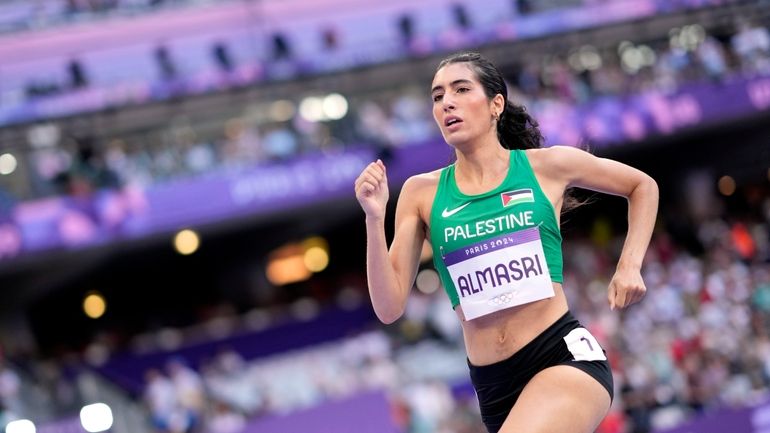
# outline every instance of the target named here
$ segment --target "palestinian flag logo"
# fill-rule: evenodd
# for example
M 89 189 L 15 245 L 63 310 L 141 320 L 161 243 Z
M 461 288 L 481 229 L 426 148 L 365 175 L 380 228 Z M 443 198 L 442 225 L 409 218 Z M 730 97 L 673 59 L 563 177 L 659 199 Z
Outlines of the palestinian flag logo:
M 508 207 L 523 203 L 534 202 L 534 195 L 532 189 L 520 189 L 518 190 L 501 193 L 501 196 L 503 207 Z

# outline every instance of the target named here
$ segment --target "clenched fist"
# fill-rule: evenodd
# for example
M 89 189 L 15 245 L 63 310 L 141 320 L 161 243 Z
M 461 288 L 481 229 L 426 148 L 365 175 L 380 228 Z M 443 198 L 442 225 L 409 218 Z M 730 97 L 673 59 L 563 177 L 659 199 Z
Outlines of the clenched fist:
M 386 168 L 383 162 L 379 158 L 376 162 L 372 162 L 364 169 L 355 182 L 355 189 L 356 197 L 367 216 L 367 217 L 384 219 L 389 195 L 386 172 Z
M 611 309 L 624 308 L 641 300 L 645 295 L 647 289 L 639 271 L 635 270 L 618 269 L 614 275 L 609 285 L 608 292 L 608 299 Z

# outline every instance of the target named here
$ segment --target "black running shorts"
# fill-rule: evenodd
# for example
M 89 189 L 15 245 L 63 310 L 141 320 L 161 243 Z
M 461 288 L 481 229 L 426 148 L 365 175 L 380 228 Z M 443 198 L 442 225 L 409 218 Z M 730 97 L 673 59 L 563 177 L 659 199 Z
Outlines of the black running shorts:
M 475 366 L 468 362 L 471 380 L 478 398 L 483 422 L 490 433 L 498 432 L 525 386 L 537 373 L 547 368 L 558 365 L 569 365 L 582 370 L 598 381 L 608 392 L 613 399 L 613 380 L 611 370 L 604 351 L 589 332 L 568 312 L 538 336 L 509 358 L 490 365 L 482 366 Z

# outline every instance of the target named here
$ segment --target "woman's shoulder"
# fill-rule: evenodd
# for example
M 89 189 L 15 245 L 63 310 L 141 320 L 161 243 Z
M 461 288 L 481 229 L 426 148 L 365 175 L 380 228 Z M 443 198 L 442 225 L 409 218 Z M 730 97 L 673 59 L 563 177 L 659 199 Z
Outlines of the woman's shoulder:
M 444 169 L 438 169 L 433 171 L 416 174 L 409 177 L 404 184 L 404 188 L 408 187 L 412 190 L 435 189 L 439 182 L 441 175 L 441 171 Z
M 566 158 L 577 153 L 582 153 L 586 152 L 574 146 L 560 145 L 553 145 L 553 146 L 531 149 L 526 149 L 525 152 L 530 158 L 534 157 L 538 158 L 555 159 Z
M 578 147 L 559 144 L 557 145 L 545 147 L 541 147 L 536 149 L 526 149 L 527 156 L 533 157 L 544 158 L 552 160 L 566 160 L 577 155 L 585 155 L 591 153 Z
M 441 175 L 441 169 L 429 172 L 421 173 L 410 176 L 404 183 L 400 193 L 400 200 L 415 203 L 418 207 L 422 208 L 429 205 L 432 201 L 436 193 Z
M 542 172 L 553 172 L 557 173 L 569 168 L 570 164 L 574 162 L 575 158 L 579 157 L 586 152 L 575 147 L 559 145 L 534 149 L 528 149 L 525 151 L 531 165 L 534 170 Z
M 441 172 L 444 168 L 440 168 L 437 170 L 430 171 L 423 173 L 419 173 L 411 176 L 405 181 L 415 183 L 422 186 L 437 185 L 439 180 L 441 177 Z

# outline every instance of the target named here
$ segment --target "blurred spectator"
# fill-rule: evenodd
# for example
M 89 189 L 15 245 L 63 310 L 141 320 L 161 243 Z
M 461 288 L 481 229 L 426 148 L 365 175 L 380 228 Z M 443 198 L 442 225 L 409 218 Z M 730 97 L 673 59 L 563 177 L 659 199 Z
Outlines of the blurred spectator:
M 212 47 L 212 54 L 217 65 L 223 72 L 228 73 L 232 71 L 234 67 L 232 59 L 230 53 L 226 44 L 220 41 L 215 43 Z
M 181 410 L 188 415 L 191 430 L 195 428 L 200 423 L 203 416 L 205 401 L 205 396 L 202 381 L 198 373 L 186 365 L 186 363 L 180 358 L 172 358 L 167 363 L 166 367 L 168 375 L 174 387 L 177 401 Z
M 292 56 L 292 50 L 286 35 L 280 32 L 277 32 L 272 35 L 272 59 L 277 61 L 290 59 Z
M 455 23 L 460 29 L 465 30 L 469 30 L 472 24 L 465 8 L 462 4 L 457 3 L 452 5 L 452 13 Z
M 390 126 L 396 135 L 394 144 L 400 144 L 419 143 L 435 136 L 438 131 L 431 116 L 431 108 L 429 104 L 429 99 L 417 89 L 405 89 L 405 91 L 394 100 L 392 106 L 392 110 L 393 116 L 390 120 Z
M 748 74 L 763 73 L 770 72 L 770 34 L 766 28 L 752 24 L 746 20 L 740 20 L 738 26 L 738 30 L 731 40 L 732 47 L 740 59 L 743 72 Z
M 4 360 L 0 356 L 0 406 L 2 414 L 7 416 L 10 414 L 20 416 L 25 413 L 20 397 L 20 390 L 21 382 L 19 376 L 8 366 Z
M 286 161 L 298 153 L 299 144 L 295 135 L 289 129 L 284 126 L 276 125 L 264 133 L 263 138 L 263 148 L 268 159 L 276 161 Z
M 715 81 L 721 81 L 727 72 L 727 62 L 725 57 L 724 48 L 720 42 L 709 34 L 704 41 L 697 47 L 697 55 L 705 70 L 708 77 Z
M 217 402 L 221 402 L 239 413 L 257 415 L 261 414 L 266 403 L 258 382 L 243 380 L 248 374 L 246 361 L 236 352 L 232 350 L 223 350 L 215 360 L 203 370 L 203 379 L 210 396 Z
M 148 408 L 153 426 L 158 433 L 181 433 L 190 431 L 193 425 L 193 418 L 181 405 L 174 384 L 169 378 L 162 374 L 160 370 L 155 369 L 151 369 L 146 372 L 146 385 L 145 389 L 144 400 Z
M 531 0 L 514 0 L 514 9 L 521 15 L 526 15 L 531 13 L 534 10 Z
M 174 80 L 178 75 L 177 67 L 176 66 L 167 47 L 163 45 L 159 45 L 154 52 L 155 60 L 159 69 L 161 79 L 167 81 Z
M 73 89 L 79 89 L 88 86 L 89 82 L 80 60 L 74 59 L 69 62 L 68 66 L 68 70 L 70 79 L 69 87 Z
M 322 40 L 322 44 L 325 50 L 329 51 L 333 51 L 337 49 L 339 45 L 339 33 L 337 29 L 332 25 L 328 25 L 324 27 L 321 33 Z
M 409 404 L 411 417 L 408 431 L 414 433 L 431 433 L 437 431 L 441 421 L 454 411 L 454 402 L 449 389 L 445 383 L 438 381 L 430 381 L 426 382 L 419 382 L 407 387 L 404 392 L 406 396 L 406 400 Z
M 413 17 L 411 15 L 404 13 L 399 16 L 397 20 L 397 26 L 401 39 L 402 44 L 406 47 L 412 46 L 411 45 L 415 36 L 414 27 Z
M 96 151 L 93 141 L 89 136 L 77 140 L 77 153 L 67 169 L 59 173 L 55 179 L 64 194 L 79 197 L 88 197 L 97 189 L 102 188 L 119 188 L 120 180 L 116 173 L 112 171 L 104 160 L 101 154 Z
M 246 425 L 246 417 L 239 413 L 234 411 L 224 403 L 216 402 L 213 409 L 212 413 L 209 418 L 208 425 L 208 431 L 211 433 L 239 433 L 243 431 Z

